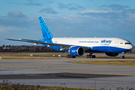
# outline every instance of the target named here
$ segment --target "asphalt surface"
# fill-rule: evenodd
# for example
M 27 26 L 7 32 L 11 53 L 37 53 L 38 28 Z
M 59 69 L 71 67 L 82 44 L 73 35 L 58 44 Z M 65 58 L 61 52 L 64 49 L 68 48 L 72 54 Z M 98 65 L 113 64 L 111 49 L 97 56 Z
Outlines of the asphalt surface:
M 75 59 L 67 58 L 57 58 L 53 59 L 6 59 L 1 59 L 0 62 L 0 82 L 3 83 L 3 80 L 7 80 L 13 83 L 29 84 L 30 85 L 37 84 L 43 86 L 58 86 L 80 88 L 91 88 L 102 89 L 100 88 L 117 89 L 118 87 L 125 88 L 135 88 L 135 66 L 126 66 L 106 65 L 96 65 L 82 64 L 78 64 L 68 63 L 71 61 L 93 60 L 113 60 L 111 59 L 97 59 L 77 58 L 73 58 Z M 115 60 L 122 60 L 120 59 L 112 59 Z M 131 60 L 129 59 L 123 59 L 126 60 Z M 135 59 L 131 59 L 134 60 L 135 60 Z

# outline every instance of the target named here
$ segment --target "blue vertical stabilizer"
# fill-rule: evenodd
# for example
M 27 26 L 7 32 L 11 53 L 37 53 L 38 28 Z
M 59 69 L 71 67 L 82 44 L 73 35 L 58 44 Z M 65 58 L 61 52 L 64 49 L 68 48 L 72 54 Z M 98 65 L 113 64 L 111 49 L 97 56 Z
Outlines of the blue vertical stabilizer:
M 39 17 L 41 27 L 43 38 L 44 39 L 39 41 L 44 41 L 50 43 L 52 43 L 52 40 L 53 36 L 45 23 L 42 17 Z
M 42 17 L 39 17 L 41 27 L 43 38 L 44 39 L 38 41 L 41 41 L 49 43 L 53 43 L 52 40 L 53 36 L 45 23 Z M 60 50 L 62 48 L 59 46 L 50 46 L 48 47 L 56 50 Z M 44 44 L 44 46 L 49 46 L 46 44 Z

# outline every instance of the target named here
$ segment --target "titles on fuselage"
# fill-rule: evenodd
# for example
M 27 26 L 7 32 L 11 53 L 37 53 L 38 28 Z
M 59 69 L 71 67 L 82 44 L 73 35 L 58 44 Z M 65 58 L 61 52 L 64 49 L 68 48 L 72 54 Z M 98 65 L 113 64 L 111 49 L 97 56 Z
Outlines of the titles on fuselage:
M 101 44 L 99 45 L 107 45 L 111 44 L 112 40 L 101 40 Z
M 99 41 L 79 41 L 79 43 L 102 43 L 99 45 L 107 45 L 111 44 L 112 40 L 101 40 L 101 42 Z
M 113 41 L 109 40 L 101 40 L 101 43 L 109 43 L 109 44 Z
M 79 43 L 99 43 L 99 41 L 79 41 Z

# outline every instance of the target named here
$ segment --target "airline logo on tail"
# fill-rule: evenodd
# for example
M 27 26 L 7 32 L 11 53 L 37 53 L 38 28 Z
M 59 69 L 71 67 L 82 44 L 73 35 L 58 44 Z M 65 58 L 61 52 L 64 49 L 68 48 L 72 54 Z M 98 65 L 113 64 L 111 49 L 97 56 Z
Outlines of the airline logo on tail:
M 39 17 L 41 27 L 43 38 L 43 39 L 39 41 L 42 41 L 49 43 L 52 43 L 52 40 L 53 36 L 45 23 L 42 17 Z

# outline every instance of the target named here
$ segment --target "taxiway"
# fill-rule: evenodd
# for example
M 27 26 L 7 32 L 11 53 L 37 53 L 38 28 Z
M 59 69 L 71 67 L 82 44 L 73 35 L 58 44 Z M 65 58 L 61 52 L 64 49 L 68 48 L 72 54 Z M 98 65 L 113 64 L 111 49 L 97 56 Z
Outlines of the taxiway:
M 31 85 L 36 84 L 43 86 L 56 86 L 61 87 L 88 88 L 94 89 L 107 88 L 113 88 L 115 89 L 119 87 L 125 88 L 130 87 L 135 88 L 135 67 L 133 66 L 126 66 L 106 65 L 99 65 L 81 64 L 77 64 L 69 63 L 70 61 L 74 61 L 93 60 L 113 60 L 111 59 L 97 59 L 77 58 L 56 58 L 54 59 L 1 59 L 0 62 L 0 82 L 2 83 L 6 79 L 14 83 L 14 82 L 23 84 L 27 84 Z M 116 60 L 122 60 L 120 59 L 113 59 Z M 123 59 L 126 60 L 131 60 L 129 59 Z M 131 59 L 134 60 L 135 60 L 135 59 Z

